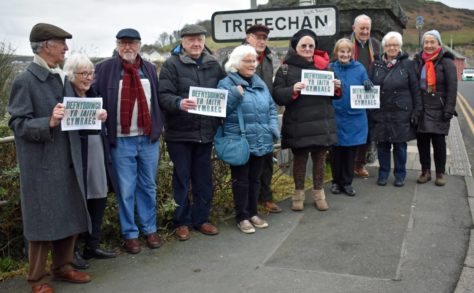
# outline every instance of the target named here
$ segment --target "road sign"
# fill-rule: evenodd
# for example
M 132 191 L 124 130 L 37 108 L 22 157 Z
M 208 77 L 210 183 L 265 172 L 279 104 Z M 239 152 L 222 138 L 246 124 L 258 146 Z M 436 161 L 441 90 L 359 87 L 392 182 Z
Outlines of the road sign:
M 300 29 L 310 29 L 314 31 L 318 37 L 331 37 L 336 35 L 339 31 L 338 12 L 336 7 L 331 5 L 319 5 L 317 6 L 307 6 L 294 8 L 276 9 L 267 9 L 227 11 L 216 12 L 212 15 L 213 39 L 217 42 L 221 42 L 240 41 L 245 38 L 245 33 L 246 29 L 254 24 L 262 24 L 267 26 L 270 30 L 270 38 L 274 40 L 283 39 L 288 39 Z
M 424 17 L 422 16 L 417 16 L 416 19 L 416 27 L 417 29 L 421 29 L 423 27 L 424 23 Z

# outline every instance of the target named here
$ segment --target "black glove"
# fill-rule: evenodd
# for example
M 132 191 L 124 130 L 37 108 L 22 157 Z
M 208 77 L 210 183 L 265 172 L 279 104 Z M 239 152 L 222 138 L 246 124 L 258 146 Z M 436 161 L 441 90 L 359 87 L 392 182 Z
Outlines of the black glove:
M 445 112 L 443 112 L 442 120 L 446 122 L 450 121 L 452 118 L 453 117 L 453 113 Z
M 364 81 L 364 87 L 365 91 L 369 91 L 369 90 L 373 89 L 374 85 L 370 79 L 368 79 Z
M 420 117 L 420 113 L 419 112 L 415 112 L 411 114 L 410 122 L 411 124 L 416 127 L 418 125 Z

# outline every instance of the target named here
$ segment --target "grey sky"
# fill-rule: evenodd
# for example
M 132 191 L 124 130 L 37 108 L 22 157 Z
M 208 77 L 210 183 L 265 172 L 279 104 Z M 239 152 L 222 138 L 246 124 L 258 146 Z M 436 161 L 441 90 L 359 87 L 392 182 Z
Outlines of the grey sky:
M 136 28 L 142 36 L 142 43 L 154 43 L 158 38 L 160 33 L 165 31 L 169 33 L 180 28 L 187 23 L 194 23 L 198 20 L 210 19 L 214 11 L 221 11 L 247 9 L 251 6 L 249 0 L 201 0 L 197 1 L 185 0 L 93 0 L 70 1 L 58 0 L 15 0 L 15 1 L 0 1 L 0 40 L 12 46 L 17 54 L 24 55 L 31 55 L 28 39 L 30 31 L 33 25 L 39 22 L 45 22 L 54 24 L 73 34 L 73 39 L 68 42 L 71 51 L 82 51 L 91 56 L 110 56 L 114 47 L 115 35 L 119 29 L 126 27 Z M 474 0 L 443 0 L 442 2 L 453 7 L 474 9 Z M 268 0 L 259 0 L 258 3 L 266 3 Z

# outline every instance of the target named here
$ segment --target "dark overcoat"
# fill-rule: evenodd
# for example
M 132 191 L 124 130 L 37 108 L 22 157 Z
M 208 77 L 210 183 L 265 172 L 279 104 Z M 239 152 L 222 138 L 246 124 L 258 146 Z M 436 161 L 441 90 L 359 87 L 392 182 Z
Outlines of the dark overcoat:
M 417 132 L 424 133 L 431 133 L 448 135 L 451 120 L 443 118 L 445 112 L 451 115 L 455 114 L 455 110 L 457 93 L 457 71 L 453 61 L 454 57 L 452 53 L 442 50 L 434 62 L 436 77 L 436 91 L 430 93 L 424 90 L 421 91 L 423 107 L 423 111 L 418 125 Z M 417 54 L 414 59 L 419 79 L 421 70 L 424 64 L 424 60 Z
M 59 76 L 40 66 L 35 63 L 31 63 L 25 72 L 19 75 L 14 81 L 8 107 L 10 115 L 9 126 L 14 132 L 18 162 L 20 169 L 20 187 L 22 214 L 24 234 L 28 241 L 50 241 L 62 239 L 88 230 L 90 223 L 83 187 L 83 182 L 80 139 L 77 131 L 62 131 L 60 126 L 50 129 L 49 124 L 52 111 L 56 104 L 62 102 L 64 96 L 74 96 L 73 90 L 67 79 L 64 86 Z
M 388 142 L 393 143 L 406 142 L 416 138 L 415 127 L 411 122 L 412 116 L 418 115 L 422 107 L 419 85 L 416 73 L 412 62 L 406 53 L 401 53 L 396 59 L 396 64 L 387 66 L 386 62 L 381 60 L 375 62 L 370 73 L 370 78 L 375 85 L 380 85 L 380 109 L 369 109 L 369 121 L 371 140 L 378 142 Z
M 336 123 L 334 109 L 332 105 L 333 96 L 323 96 L 301 95 L 296 99 L 292 99 L 293 89 L 294 84 L 301 81 L 301 73 L 303 69 L 317 70 L 314 64 L 295 54 L 291 54 L 285 61 L 288 67 L 282 66 L 278 69 L 275 77 L 273 95 L 274 100 L 278 105 L 285 106 L 285 111 L 283 115 L 282 130 L 281 129 L 282 148 L 288 148 L 295 149 L 302 148 L 325 147 L 335 145 L 337 141 Z

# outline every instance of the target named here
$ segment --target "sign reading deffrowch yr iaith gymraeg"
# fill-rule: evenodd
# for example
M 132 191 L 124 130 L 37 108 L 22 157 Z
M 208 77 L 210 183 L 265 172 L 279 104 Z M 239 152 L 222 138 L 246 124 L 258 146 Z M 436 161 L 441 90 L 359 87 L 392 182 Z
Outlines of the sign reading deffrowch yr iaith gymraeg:
M 320 5 L 316 6 L 308 6 L 293 8 L 278 9 L 225 11 L 217 12 L 212 15 L 213 37 L 214 41 L 219 42 L 241 41 L 245 36 L 245 32 L 247 28 L 255 24 L 262 24 L 266 26 L 270 29 L 270 36 L 271 40 L 288 39 L 295 33 L 301 29 L 308 29 L 312 30 L 320 37 L 331 37 L 336 35 L 339 31 L 338 12 L 336 7 L 331 5 Z

